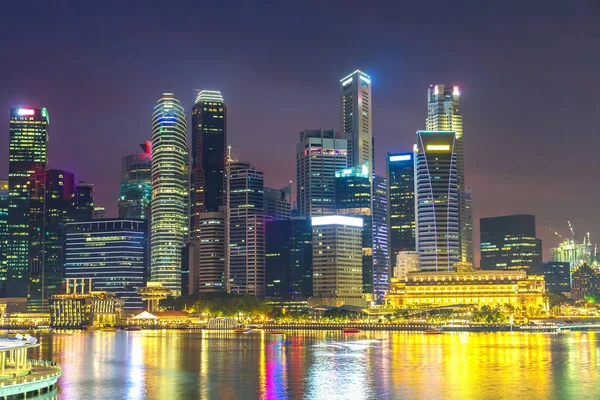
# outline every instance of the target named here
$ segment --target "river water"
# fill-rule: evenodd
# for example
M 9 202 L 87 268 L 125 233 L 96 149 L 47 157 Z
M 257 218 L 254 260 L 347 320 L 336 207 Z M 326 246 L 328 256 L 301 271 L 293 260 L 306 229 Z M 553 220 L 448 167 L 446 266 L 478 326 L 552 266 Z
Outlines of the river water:
M 63 372 L 58 389 L 42 398 L 75 399 L 307 399 L 461 399 L 600 399 L 600 333 L 529 334 L 519 333 L 445 333 L 441 335 L 427 335 L 415 332 L 365 332 L 349 335 L 334 331 L 307 331 L 287 334 L 284 338 L 261 333 L 239 334 L 225 332 L 141 331 L 137 332 L 78 332 L 40 336 L 41 345 L 30 356 L 54 360 L 62 365 Z

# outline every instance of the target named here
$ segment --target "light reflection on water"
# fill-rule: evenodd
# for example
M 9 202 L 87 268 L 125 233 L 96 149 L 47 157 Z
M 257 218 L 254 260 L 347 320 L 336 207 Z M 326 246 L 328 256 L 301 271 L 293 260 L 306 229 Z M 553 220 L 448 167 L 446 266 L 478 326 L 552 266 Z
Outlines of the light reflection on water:
M 59 382 L 58 398 L 63 399 L 257 399 L 394 399 L 512 399 L 525 397 L 529 399 L 600 399 L 600 335 L 593 333 L 547 334 L 493 333 L 448 333 L 441 335 L 426 335 L 414 332 L 365 332 L 347 336 L 339 332 L 308 331 L 288 334 L 282 337 L 256 333 L 242 335 L 226 332 L 141 331 L 137 332 L 79 332 L 41 336 L 40 345 L 31 356 L 54 360 L 62 364 L 64 373 Z

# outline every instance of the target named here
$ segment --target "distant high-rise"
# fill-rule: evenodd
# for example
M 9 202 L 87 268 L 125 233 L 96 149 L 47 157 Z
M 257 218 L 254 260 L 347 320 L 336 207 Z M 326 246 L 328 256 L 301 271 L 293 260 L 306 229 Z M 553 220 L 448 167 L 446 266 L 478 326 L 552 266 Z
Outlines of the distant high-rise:
M 451 271 L 453 264 L 460 260 L 459 219 L 459 207 L 457 169 L 457 159 L 455 151 L 455 133 L 438 131 L 418 131 L 415 158 L 415 164 L 416 228 L 417 246 L 422 271 Z
M 64 270 L 66 279 L 92 279 L 93 290 L 112 292 L 125 301 L 124 309 L 127 311 L 143 309 L 143 304 L 137 289 L 144 286 L 146 265 L 146 246 L 147 234 L 146 221 L 121 219 L 105 219 L 93 221 L 67 223 Z
M 190 274 L 194 276 L 193 282 L 190 282 L 190 288 L 194 294 L 199 293 L 222 292 L 226 290 L 227 279 L 225 266 L 226 220 L 226 212 L 222 206 L 220 212 L 207 212 L 201 213 L 196 216 L 198 222 L 196 236 L 196 246 L 197 262 L 192 264 Z
M 73 173 L 61 170 L 51 169 L 46 171 L 45 229 L 44 246 L 44 260 L 39 269 L 32 269 L 30 275 L 28 302 L 28 311 L 45 312 L 49 310 L 48 303 L 52 295 L 60 293 L 61 289 L 64 258 L 64 246 L 67 222 L 73 219 L 73 211 L 75 188 L 75 179 Z
M 463 120 L 460 111 L 460 91 L 458 86 L 438 84 L 436 85 L 431 85 L 428 90 L 428 115 L 426 121 L 426 130 L 431 131 L 451 131 L 455 132 L 454 151 L 456 155 L 457 181 L 459 196 L 459 202 L 460 256 L 461 261 L 473 263 L 474 258 L 473 251 L 473 228 L 471 204 L 471 195 L 470 191 L 466 185 L 464 168 Z
M 413 152 L 389 154 L 386 155 L 388 192 L 387 196 L 388 218 L 388 235 L 389 267 L 391 271 L 395 269 L 398 252 L 413 252 L 416 248 L 415 225 L 416 218 L 415 213 L 414 156 Z
M 264 190 L 264 212 L 267 220 L 274 221 L 291 219 L 291 184 L 290 184 L 282 189 L 277 189 L 265 187 Z
M 179 101 L 172 93 L 164 93 L 157 102 L 153 112 L 152 121 L 152 160 L 151 164 L 152 176 L 151 231 L 151 281 L 162 283 L 163 287 L 168 288 L 179 296 L 181 289 L 181 249 L 187 241 L 188 216 L 188 173 L 187 124 L 184 110 Z
M 300 138 L 296 148 L 296 171 L 298 215 L 302 217 L 309 218 L 316 216 L 331 215 L 335 214 L 335 172 L 347 167 L 347 139 L 341 139 L 340 135 L 333 130 L 305 130 L 300 133 Z
M 225 204 L 225 176 L 227 152 L 227 108 L 221 93 L 217 91 L 202 90 L 198 94 L 192 110 L 192 147 L 191 170 L 190 221 L 190 235 L 192 239 L 196 238 L 199 225 L 198 214 L 205 212 L 218 212 L 220 207 Z
M 388 253 L 389 249 L 388 240 L 387 205 L 387 182 L 385 178 L 375 175 L 373 181 L 372 211 L 373 231 L 372 235 L 373 241 L 373 288 L 374 300 L 378 303 L 382 302 L 385 294 L 389 288 L 389 283 L 390 271 Z
M 122 178 L 119 190 L 118 211 L 119 218 L 132 219 L 150 219 L 150 206 L 152 197 L 151 174 L 151 143 L 147 142 L 141 146 L 144 151 L 141 153 L 128 155 L 122 159 Z
M 570 296 L 571 290 L 571 268 L 569 262 L 563 262 L 551 261 L 543 264 L 542 268 L 544 277 L 546 283 L 546 287 L 548 290 L 565 294 Z
M 104 219 L 106 216 L 106 210 L 104 206 L 102 206 L 96 205 L 98 206 L 94 206 L 92 219 L 96 220 L 99 219 Z
M 7 276 L 6 257 L 5 253 L 8 245 L 7 243 L 8 237 L 8 214 L 9 200 L 8 179 L 0 179 L 0 297 L 4 297 L 5 293 L 5 287 Z
M 600 291 L 600 273 L 597 269 L 592 267 L 589 264 L 585 263 L 574 269 L 572 276 L 571 295 L 574 300 L 581 300 L 590 295 L 597 295 Z
M 363 222 L 362 218 L 338 215 L 332 215 L 312 218 L 313 256 L 313 297 L 311 301 L 311 305 L 324 305 L 338 307 L 344 305 L 364 306 L 362 262 Z
M 511 215 L 480 219 L 480 238 L 481 254 L 480 269 L 485 270 L 523 270 L 540 274 L 542 270 L 542 241 L 536 238 L 535 215 Z
M 358 70 L 340 80 L 341 90 L 341 124 L 343 137 L 348 140 L 348 165 L 351 166 L 362 164 L 366 161 L 372 170 L 374 170 L 372 146 L 372 111 L 371 78 L 363 72 Z
M 234 293 L 258 296 L 264 296 L 265 292 L 265 227 L 264 204 L 264 174 L 246 162 L 229 160 L 227 166 L 227 202 L 228 208 L 226 230 L 227 228 L 226 264 L 228 268 L 229 284 L 229 292 Z
M 29 276 L 31 270 L 39 270 L 43 262 L 45 174 L 47 159 L 49 116 L 46 108 L 37 109 L 15 108 L 10 111 L 9 178 L 9 197 L 8 234 L 10 238 L 7 242 L 6 251 L 7 285 L 6 296 L 11 297 L 26 297 L 28 293 Z
M 73 216 L 73 221 L 89 221 L 93 219 L 94 211 L 94 189 L 92 184 L 85 183 L 80 181 L 75 188 L 75 194 Z
M 298 218 L 284 220 L 272 221 L 266 223 L 266 296 L 288 300 L 312 297 L 313 292 L 312 269 L 312 229 L 310 220 Z

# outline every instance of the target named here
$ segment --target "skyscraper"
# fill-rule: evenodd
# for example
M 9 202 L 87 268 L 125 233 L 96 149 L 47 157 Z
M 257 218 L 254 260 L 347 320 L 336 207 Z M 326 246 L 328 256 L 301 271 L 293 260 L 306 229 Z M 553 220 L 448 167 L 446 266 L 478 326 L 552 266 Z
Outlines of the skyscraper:
M 363 222 L 361 218 L 337 215 L 312 218 L 313 256 L 313 297 L 310 302 L 311 305 L 325 305 L 338 307 L 345 304 L 347 305 L 364 306 L 362 262 Z
M 340 135 L 333 130 L 307 130 L 300 132 L 299 142 L 296 147 L 296 171 L 298 215 L 307 218 L 316 216 L 331 215 L 335 214 L 335 171 L 346 168 L 347 162 L 347 140 L 341 139 Z
M 73 216 L 73 221 L 89 221 L 93 219 L 94 211 L 94 189 L 92 184 L 85 183 L 80 181 L 75 188 L 75 194 Z
M 192 239 L 196 238 L 199 227 L 198 214 L 204 212 L 218 212 L 220 206 L 225 205 L 225 175 L 227 152 L 227 108 L 221 93 L 217 91 L 202 90 L 198 94 L 192 110 L 192 142 L 190 214 L 190 235 Z
M 363 72 L 358 70 L 340 80 L 341 90 L 341 124 L 343 137 L 348 140 L 348 166 L 355 166 L 364 163 L 366 160 L 371 169 L 374 171 L 372 145 L 372 111 L 371 78 Z
M 122 160 L 122 178 L 119 190 L 118 211 L 119 218 L 134 219 L 150 219 L 150 207 L 152 195 L 151 176 L 151 143 L 147 142 L 141 146 L 144 152 L 125 156 Z
M 11 239 L 7 243 L 5 255 L 6 259 L 8 279 L 6 295 L 10 297 L 27 297 L 30 270 L 40 270 L 43 260 L 45 175 L 47 155 L 49 116 L 46 108 L 36 109 L 12 108 L 10 114 L 9 177 L 9 197 L 8 234 Z
M 229 160 L 227 164 L 227 199 L 228 209 L 226 230 L 227 228 L 226 262 L 229 278 L 229 292 L 234 293 L 258 296 L 264 296 L 265 290 L 265 227 L 264 204 L 264 174 L 246 162 Z
M 8 218 L 9 200 L 8 179 L 0 179 L 0 297 L 4 297 L 5 293 L 5 286 L 7 277 L 6 254 L 8 235 Z
M 389 225 L 388 238 L 389 261 L 390 271 L 395 269 L 398 252 L 412 252 L 416 249 L 415 226 L 416 216 L 415 218 L 414 173 L 414 155 L 411 151 L 410 153 L 403 153 L 387 154 L 387 172 L 388 192 L 387 196 L 388 218 L 388 227 Z
M 45 212 L 44 262 L 39 269 L 31 269 L 28 298 L 28 311 L 48 312 L 48 303 L 52 295 L 60 293 L 61 289 L 64 258 L 64 246 L 67 222 L 72 219 L 75 189 L 75 179 L 73 174 L 64 170 L 48 169 L 46 173 L 46 189 Z
M 524 270 L 530 273 L 542 274 L 542 241 L 536 237 L 535 215 L 514 215 L 485 218 L 480 218 L 480 238 L 481 254 L 480 269 L 485 270 Z
M 151 231 L 151 278 L 152 282 L 158 282 L 178 295 L 181 290 L 181 248 L 185 245 L 187 238 L 188 218 L 188 175 L 187 123 L 184 110 L 179 101 L 172 93 L 164 93 L 157 102 L 153 112 L 152 121 L 152 160 L 151 164 L 152 178 Z
M 460 255 L 461 261 L 473 263 L 473 228 L 471 204 L 471 194 L 466 184 L 464 169 L 463 121 L 460 111 L 460 91 L 458 86 L 454 86 L 441 84 L 431 85 L 428 90 L 428 116 L 426 120 L 426 130 L 431 131 L 451 131 L 455 132 L 455 141 L 454 150 L 456 154 L 457 182 L 459 194 L 459 203 Z
M 219 212 L 204 212 L 197 215 L 196 249 L 198 262 L 192 264 L 190 274 L 196 278 L 190 284 L 191 293 L 199 293 L 222 292 L 226 290 L 227 279 L 225 266 L 226 220 L 226 212 L 223 205 Z
M 385 294 L 389 288 L 389 283 L 390 271 L 388 253 L 389 249 L 388 240 L 387 205 L 387 182 L 385 178 L 375 175 L 373 181 L 372 211 L 373 231 L 372 235 L 373 241 L 373 290 L 374 300 L 378 303 L 382 302 Z
M 289 300 L 311 297 L 313 292 L 312 269 L 312 229 L 310 220 L 302 218 L 291 218 L 293 219 L 271 221 L 266 223 L 266 296 Z
M 415 158 L 416 234 L 421 270 L 426 271 L 450 271 L 454 263 L 460 260 L 459 221 L 459 205 L 457 175 L 457 159 L 455 151 L 455 132 L 427 131 L 418 131 Z
M 121 219 L 105 219 L 92 221 L 67 223 L 67 227 L 65 251 L 65 279 L 92 279 L 93 290 L 112 292 L 125 301 L 124 310 L 128 311 L 143 309 L 143 303 L 137 289 L 144 286 L 146 265 L 146 246 L 147 234 L 146 221 Z
M 546 284 L 546 288 L 551 291 L 562 293 L 569 296 L 571 292 L 571 268 L 569 262 L 561 262 L 551 261 L 543 264 L 542 268 L 544 277 Z
M 273 221 L 290 219 L 291 215 L 291 182 L 289 185 L 283 188 L 279 189 L 265 187 L 264 192 L 264 212 L 267 220 Z

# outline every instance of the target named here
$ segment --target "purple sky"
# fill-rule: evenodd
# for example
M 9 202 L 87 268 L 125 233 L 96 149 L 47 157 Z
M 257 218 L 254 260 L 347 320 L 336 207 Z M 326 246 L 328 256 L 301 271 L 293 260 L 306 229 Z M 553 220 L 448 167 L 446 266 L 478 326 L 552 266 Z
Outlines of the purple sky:
M 503 1 L 490 6 L 480 1 L 443 2 L 323 1 L 286 2 L 264 1 L 191 2 L 109 1 L 98 2 L 8 2 L 0 14 L 0 106 L 7 120 L 0 144 L 0 178 L 8 173 L 8 117 L 11 106 L 47 106 L 51 120 L 49 165 L 75 172 L 77 179 L 96 184 L 97 203 L 107 207 L 109 216 L 115 216 L 121 157 L 139 150 L 138 144 L 149 138 L 152 107 L 162 92 L 175 92 L 188 112 L 195 97 L 194 88 L 221 90 L 228 104 L 228 134 L 234 155 L 265 170 L 267 185 L 282 186 L 295 178 L 294 150 L 299 130 L 307 128 L 339 128 L 339 78 L 358 68 L 372 75 L 374 126 L 377 151 L 377 172 L 385 174 L 384 153 L 411 149 L 415 131 L 424 127 L 427 86 L 432 83 L 448 83 L 461 85 L 467 184 L 472 186 L 476 226 L 480 217 L 517 213 L 535 213 L 545 251 L 559 239 L 549 233 L 549 227 L 567 233 L 566 218 L 571 218 L 577 233 L 591 232 L 593 242 L 600 241 L 598 166 L 600 102 L 600 3 L 591 0 Z

